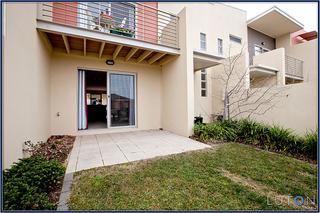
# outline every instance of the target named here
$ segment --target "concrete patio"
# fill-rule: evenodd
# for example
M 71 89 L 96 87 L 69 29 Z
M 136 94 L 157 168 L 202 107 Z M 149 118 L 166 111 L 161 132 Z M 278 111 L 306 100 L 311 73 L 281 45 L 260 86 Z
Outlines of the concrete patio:
M 147 131 L 134 131 L 122 133 L 115 133 L 91 135 L 85 135 L 77 137 L 72 151 L 69 158 L 66 173 L 71 173 L 96 167 L 118 164 L 161 156 L 175 154 L 189 151 L 202 149 L 211 147 L 188 138 L 176 135 L 166 131 L 154 130 L 149 130 Z

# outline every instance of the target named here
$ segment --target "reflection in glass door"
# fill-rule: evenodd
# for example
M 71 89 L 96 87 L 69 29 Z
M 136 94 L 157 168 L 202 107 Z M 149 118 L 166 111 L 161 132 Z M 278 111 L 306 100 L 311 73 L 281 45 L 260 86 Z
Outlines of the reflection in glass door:
M 135 75 L 130 74 L 126 74 L 110 73 L 109 76 L 109 82 L 110 90 L 109 88 L 110 105 L 109 103 L 110 109 L 110 127 L 129 126 L 135 126 Z

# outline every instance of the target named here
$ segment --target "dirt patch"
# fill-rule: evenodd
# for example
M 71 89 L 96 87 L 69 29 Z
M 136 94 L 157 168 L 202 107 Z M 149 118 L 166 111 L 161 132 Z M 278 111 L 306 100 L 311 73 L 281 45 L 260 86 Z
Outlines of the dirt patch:
M 311 205 L 313 204 L 309 203 L 306 205 L 305 204 L 299 207 L 294 202 L 294 197 L 286 195 L 280 194 L 271 190 L 267 187 L 263 185 L 259 184 L 254 181 L 250 179 L 239 176 L 229 172 L 229 171 L 222 169 L 220 169 L 221 173 L 226 177 L 233 181 L 246 187 L 250 190 L 267 197 L 267 198 L 271 200 L 275 203 L 278 204 L 285 205 L 292 208 L 301 208 L 307 210 L 314 210 L 316 209 L 316 205 Z
M 68 156 L 72 149 L 75 140 L 75 136 L 63 135 L 54 135 L 56 136 L 52 136 L 45 142 L 39 142 L 33 145 L 30 141 L 26 142 L 27 147 L 24 151 L 28 152 L 30 155 L 35 156 L 33 155 L 41 156 L 48 160 L 56 160 L 63 164 L 64 164 L 68 157 Z

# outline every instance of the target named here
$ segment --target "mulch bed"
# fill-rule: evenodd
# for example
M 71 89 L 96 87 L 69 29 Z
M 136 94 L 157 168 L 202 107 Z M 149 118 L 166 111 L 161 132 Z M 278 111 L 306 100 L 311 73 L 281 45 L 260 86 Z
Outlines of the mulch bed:
M 75 140 L 75 136 L 63 135 L 55 135 L 57 136 L 52 136 L 48 139 L 46 144 L 49 144 L 46 146 L 55 148 L 51 150 L 44 147 L 42 149 L 47 151 L 48 157 L 51 155 L 52 158 L 57 160 L 63 164 L 67 165 L 66 161 L 70 152 L 71 152 Z M 64 177 L 62 177 L 58 182 L 55 188 L 52 192 L 49 193 L 49 200 L 57 204 L 58 203 L 61 192 Z
M 75 140 L 75 136 L 63 135 L 54 135 L 56 136 L 51 136 L 45 143 L 41 142 L 37 144 L 33 145 L 28 149 L 26 151 L 30 152 L 31 155 L 39 155 L 43 157 L 48 160 L 56 160 L 63 164 L 67 167 L 67 160 L 68 156 L 72 149 Z M 64 177 L 61 177 L 56 186 L 54 190 L 49 193 L 49 197 L 50 201 L 57 204 L 58 203 L 62 187 Z

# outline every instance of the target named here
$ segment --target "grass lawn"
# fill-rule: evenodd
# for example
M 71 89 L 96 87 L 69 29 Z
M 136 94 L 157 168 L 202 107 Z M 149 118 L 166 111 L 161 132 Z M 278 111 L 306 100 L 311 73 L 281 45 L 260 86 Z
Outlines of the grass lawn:
M 79 172 L 75 176 L 70 202 L 70 209 L 77 210 L 194 210 L 230 210 L 243 209 L 248 210 L 269 209 L 312 209 L 316 207 L 310 203 L 301 207 L 295 205 L 292 198 L 288 199 L 288 195 L 294 196 L 299 195 L 312 197 L 317 195 L 317 170 L 315 165 L 304 162 L 288 157 L 260 150 L 242 144 L 228 143 L 210 149 L 182 154 L 161 158 L 107 167 L 102 167 Z

